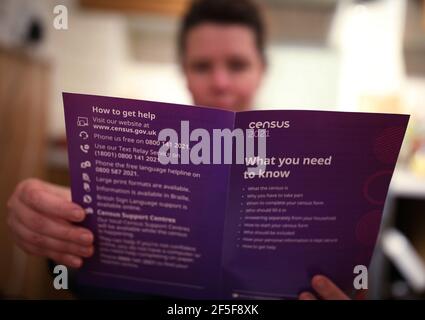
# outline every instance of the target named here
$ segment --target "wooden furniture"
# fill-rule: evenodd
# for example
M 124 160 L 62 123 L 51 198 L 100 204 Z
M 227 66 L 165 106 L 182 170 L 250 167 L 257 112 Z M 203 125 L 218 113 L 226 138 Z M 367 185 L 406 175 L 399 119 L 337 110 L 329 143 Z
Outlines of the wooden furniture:
M 131 13 L 150 13 L 168 15 L 174 16 L 178 16 L 182 15 L 190 1 L 188 0 L 122 0 L 118 1 L 114 0 L 80 0 L 80 4 L 81 4 L 83 8 L 99 9 L 119 11 Z
M 9 298 L 43 298 L 56 297 L 52 284 L 51 275 L 49 275 L 45 259 L 29 256 L 17 247 L 14 243 L 6 223 L 7 217 L 6 203 L 18 183 L 25 178 L 32 177 L 44 178 L 45 174 L 46 124 L 47 109 L 49 96 L 49 65 L 45 61 L 17 50 L 0 49 L 0 192 L 0 295 Z

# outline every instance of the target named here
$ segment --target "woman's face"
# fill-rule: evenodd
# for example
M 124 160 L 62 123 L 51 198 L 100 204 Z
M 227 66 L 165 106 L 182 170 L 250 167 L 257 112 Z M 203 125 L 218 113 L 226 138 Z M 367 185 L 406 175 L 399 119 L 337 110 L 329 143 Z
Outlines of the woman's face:
M 265 67 L 255 42 L 255 35 L 251 29 L 242 25 L 230 25 L 210 23 L 203 23 L 189 30 L 186 39 L 186 44 L 182 62 L 188 88 L 196 105 L 215 107 L 236 111 L 245 110 L 251 108 L 255 94 L 261 82 Z

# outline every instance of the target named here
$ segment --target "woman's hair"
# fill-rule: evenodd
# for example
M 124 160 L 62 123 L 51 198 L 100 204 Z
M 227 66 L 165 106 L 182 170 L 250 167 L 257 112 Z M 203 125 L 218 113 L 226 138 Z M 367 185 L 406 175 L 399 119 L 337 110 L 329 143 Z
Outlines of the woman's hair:
M 221 24 L 236 24 L 248 27 L 253 31 L 255 36 L 256 46 L 262 58 L 264 59 L 265 27 L 260 11 L 256 4 L 250 0 L 194 0 L 183 18 L 178 39 L 178 49 L 180 57 L 184 56 L 187 34 L 191 29 L 205 22 L 211 22 Z

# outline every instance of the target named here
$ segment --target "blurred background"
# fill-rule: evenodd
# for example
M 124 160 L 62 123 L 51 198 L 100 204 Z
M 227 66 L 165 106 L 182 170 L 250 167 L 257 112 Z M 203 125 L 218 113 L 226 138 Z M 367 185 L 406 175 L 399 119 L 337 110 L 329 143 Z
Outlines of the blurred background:
M 176 39 L 180 18 L 188 4 L 187 0 L 0 0 L 0 286 L 0 298 L 72 298 L 71 294 L 53 290 L 45 260 L 28 256 L 14 246 L 6 225 L 6 201 L 19 181 L 28 177 L 37 177 L 64 185 L 68 184 L 66 145 L 61 91 L 66 91 L 188 104 L 192 103 L 177 62 Z M 411 119 L 385 208 L 381 234 L 369 273 L 370 287 L 368 299 L 407 299 L 424 297 L 425 285 L 425 0 L 263 0 L 257 1 L 263 8 L 268 30 L 268 72 L 255 104 L 257 109 L 307 109 L 404 113 L 411 113 Z M 54 18 L 65 8 L 67 12 L 67 29 L 54 28 Z

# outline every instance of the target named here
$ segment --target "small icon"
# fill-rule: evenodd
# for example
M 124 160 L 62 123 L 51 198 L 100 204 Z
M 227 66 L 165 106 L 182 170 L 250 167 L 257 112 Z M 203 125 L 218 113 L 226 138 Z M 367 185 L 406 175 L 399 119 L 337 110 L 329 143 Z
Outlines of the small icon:
M 83 200 L 84 203 L 89 204 L 92 202 L 92 197 L 89 195 L 84 195 Z
M 82 169 L 90 168 L 91 166 L 91 162 L 89 161 L 84 161 L 83 163 L 82 161 L 80 165 Z
M 88 153 L 88 151 L 90 148 L 91 147 L 87 144 L 83 145 L 80 145 L 80 148 L 82 152 L 87 153 Z
M 94 212 L 94 210 L 90 207 L 89 207 L 85 208 L 86 215 L 87 214 L 93 214 Z
M 83 189 L 87 192 L 91 192 L 90 184 L 86 182 L 84 182 L 83 185 Z
M 88 139 L 89 136 L 87 132 L 86 131 L 82 131 L 79 133 L 79 137 L 83 139 L 84 140 Z
M 89 181 L 91 181 L 89 175 L 86 173 L 82 173 L 82 177 L 83 181 L 91 182 Z
M 86 117 L 78 117 L 77 122 L 77 126 L 84 127 L 84 126 L 88 126 L 89 124 L 88 118 Z

